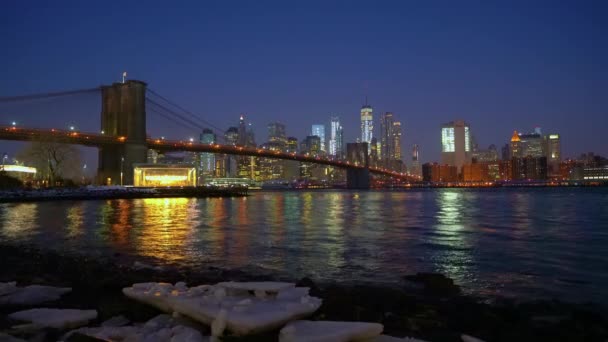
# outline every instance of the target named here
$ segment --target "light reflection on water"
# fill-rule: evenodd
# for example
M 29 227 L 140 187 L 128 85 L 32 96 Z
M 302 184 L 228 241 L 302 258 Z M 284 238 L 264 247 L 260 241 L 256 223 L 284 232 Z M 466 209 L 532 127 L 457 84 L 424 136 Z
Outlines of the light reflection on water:
M 512 189 L 490 190 L 438 189 L 415 191 L 363 191 L 258 192 L 247 198 L 167 199 L 44 202 L 38 203 L 0 204 L 0 237 L 3 241 L 38 244 L 42 247 L 111 256 L 117 252 L 133 258 L 151 259 L 160 264 L 240 268 L 296 278 L 308 276 L 324 281 L 360 281 L 398 285 L 402 275 L 422 271 L 442 272 L 472 293 L 526 296 L 563 296 L 577 300 L 601 301 L 608 297 L 608 275 L 605 269 L 608 259 L 608 191 L 604 189 Z

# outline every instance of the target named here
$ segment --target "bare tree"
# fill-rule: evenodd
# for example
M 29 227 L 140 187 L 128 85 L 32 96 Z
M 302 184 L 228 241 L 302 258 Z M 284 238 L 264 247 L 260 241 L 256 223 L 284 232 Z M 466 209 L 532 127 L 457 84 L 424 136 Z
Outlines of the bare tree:
M 30 166 L 36 167 L 38 177 L 48 180 L 49 184 L 54 185 L 59 181 L 63 179 L 76 179 L 80 177 L 82 160 L 81 152 L 76 146 L 52 140 L 40 140 L 33 141 L 19 153 L 17 159 Z

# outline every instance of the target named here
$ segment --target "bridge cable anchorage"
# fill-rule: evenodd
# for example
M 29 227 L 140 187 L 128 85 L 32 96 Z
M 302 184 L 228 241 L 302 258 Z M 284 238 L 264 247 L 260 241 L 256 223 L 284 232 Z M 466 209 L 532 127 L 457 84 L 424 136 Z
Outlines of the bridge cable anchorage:
M 97 87 L 95 88 L 79 89 L 75 90 L 58 92 L 51 92 L 34 94 L 17 96 L 0 97 L 0 103 L 4 103 L 26 101 L 65 96 L 76 95 L 76 94 L 89 93 L 100 91 L 102 87 Z
M 215 133 L 219 136 L 221 136 L 223 131 L 222 129 L 199 116 L 195 114 L 194 114 L 181 106 L 161 95 L 149 88 L 148 87 L 148 91 L 152 94 L 158 97 L 166 102 L 170 105 L 178 109 L 187 114 L 193 118 L 202 122 L 216 131 Z

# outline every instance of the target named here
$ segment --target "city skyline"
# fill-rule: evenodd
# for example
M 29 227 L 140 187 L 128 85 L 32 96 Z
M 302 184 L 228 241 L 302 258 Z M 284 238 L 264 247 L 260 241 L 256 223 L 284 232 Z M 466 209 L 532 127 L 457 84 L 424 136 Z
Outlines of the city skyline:
M 35 6 L 12 3 L 0 15 L 1 22 L 11 29 L 1 61 L 7 67 L 0 88 L 2 96 L 95 86 L 121 80 L 123 71 L 128 71 L 128 79 L 140 79 L 173 100 L 224 129 L 238 124 L 238 116 L 243 112 L 251 123 L 260 143 L 266 135 L 265 128 L 269 122 L 284 121 L 289 135 L 304 139 L 313 124 L 322 122 L 328 127 L 330 115 L 338 115 L 344 130 L 344 144 L 360 137 L 360 108 L 367 96 L 376 114 L 393 111 L 403 125 L 402 151 L 408 151 L 417 143 L 421 162 L 440 161 L 441 143 L 437 133 L 440 124 L 459 119 L 469 122 L 480 146 L 507 144 L 513 130 L 526 132 L 538 125 L 561 136 L 563 158 L 590 152 L 608 156 L 608 148 L 602 138 L 608 119 L 602 89 L 606 89 L 608 53 L 601 46 L 607 30 L 601 21 L 605 10 L 594 3 L 559 3 L 514 4 L 508 9 L 491 4 L 466 3 L 431 6 L 391 3 L 370 7 L 354 1 L 347 6 L 336 4 L 325 5 L 311 3 L 295 8 L 279 4 L 262 9 L 244 3 L 240 6 L 197 4 L 191 8 L 153 6 L 82 4 L 48 6 L 42 2 Z M 49 127 L 51 120 L 61 120 L 64 126 L 73 121 L 83 130 L 97 130 L 99 109 L 95 104 L 83 114 L 57 109 L 57 113 L 31 111 L 41 125 Z M 200 132 L 186 131 L 152 118 L 149 131 L 155 136 L 197 137 Z M 6 120 L 32 120 L 25 113 L 5 110 Z M 162 28 L 153 20 L 166 13 L 168 22 Z M 364 29 L 356 25 L 364 19 L 370 22 Z M 289 27 L 288 34 L 277 27 Z

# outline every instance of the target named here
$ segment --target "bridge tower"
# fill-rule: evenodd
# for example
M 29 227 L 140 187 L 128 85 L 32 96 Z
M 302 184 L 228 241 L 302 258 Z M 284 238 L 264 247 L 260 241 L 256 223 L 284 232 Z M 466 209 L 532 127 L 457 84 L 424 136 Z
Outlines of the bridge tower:
M 101 91 L 102 104 L 101 115 L 101 130 L 103 134 L 118 137 L 125 137 L 125 145 L 106 145 L 99 148 L 99 164 L 98 175 L 100 184 L 125 185 L 133 185 L 133 163 L 145 163 L 147 159 L 145 97 L 147 84 L 141 81 L 129 80 L 123 83 L 115 83 L 109 86 L 102 86 Z
M 360 169 L 347 168 L 347 189 L 369 189 L 370 185 L 369 158 L 369 153 L 368 142 L 362 143 L 347 143 L 347 160 L 354 164 L 364 166 Z

